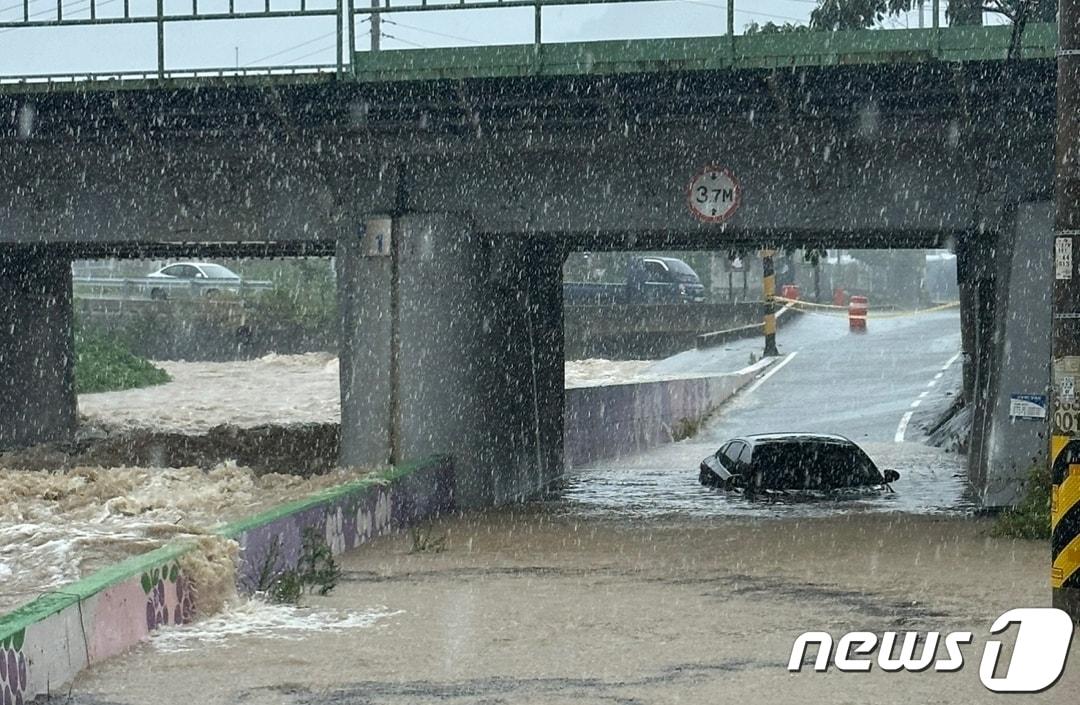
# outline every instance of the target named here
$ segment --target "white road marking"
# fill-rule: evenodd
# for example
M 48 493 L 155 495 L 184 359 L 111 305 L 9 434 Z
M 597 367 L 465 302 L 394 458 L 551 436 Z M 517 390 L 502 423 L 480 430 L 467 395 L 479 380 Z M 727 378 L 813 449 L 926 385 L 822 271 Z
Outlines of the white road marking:
M 742 394 L 747 395 L 751 394 L 755 391 L 771 377 L 777 373 L 797 355 L 798 351 L 790 353 L 781 361 L 773 365 L 763 376 L 747 389 Z
M 894 442 L 899 443 L 903 442 L 909 424 L 914 412 L 909 410 L 903 414 L 894 436 Z M 934 376 L 933 380 L 928 383 L 926 387 L 933 387 L 937 381 L 941 379 L 946 371 L 961 357 L 962 352 L 958 352 L 946 362 Z M 929 393 L 929 389 L 919 394 L 918 398 L 910 404 L 910 409 L 914 410 L 919 407 L 922 401 Z
M 902 417 L 894 437 L 894 442 L 899 443 L 903 442 L 907 427 L 914 412 L 912 411 L 908 411 Z

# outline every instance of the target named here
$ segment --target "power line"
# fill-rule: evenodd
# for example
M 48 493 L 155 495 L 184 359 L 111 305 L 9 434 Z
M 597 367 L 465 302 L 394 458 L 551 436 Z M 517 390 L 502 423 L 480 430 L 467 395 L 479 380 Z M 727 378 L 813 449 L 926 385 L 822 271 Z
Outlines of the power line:
M 384 38 L 392 39 L 399 42 L 418 48 L 424 49 L 428 48 L 427 46 L 401 38 L 391 34 L 385 32 L 381 32 L 380 36 Z
M 252 67 L 264 61 L 312 44 L 325 39 L 336 34 L 336 30 L 324 34 L 309 40 L 291 46 L 246 63 L 246 66 Z
M 484 44 L 483 42 L 473 39 L 436 31 L 410 25 L 387 19 L 383 19 L 383 24 L 390 24 L 402 27 L 408 29 L 446 38 L 460 41 L 464 41 L 479 45 Z

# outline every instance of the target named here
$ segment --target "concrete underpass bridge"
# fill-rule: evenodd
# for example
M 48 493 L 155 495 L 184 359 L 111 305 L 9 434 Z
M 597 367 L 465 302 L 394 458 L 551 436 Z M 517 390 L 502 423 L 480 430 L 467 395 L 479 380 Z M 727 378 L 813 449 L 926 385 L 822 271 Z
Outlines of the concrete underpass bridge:
M 1055 25 L 1028 24 L 1017 61 L 1006 63 L 1011 27 L 843 32 L 412 51 L 351 52 L 352 30 L 338 65 L 297 72 L 180 72 L 164 66 L 141 75 L 3 78 L 0 89 L 0 446 L 26 444 L 66 437 L 76 421 L 71 332 L 71 258 L 103 256 L 336 254 L 339 269 L 343 462 L 375 464 L 449 450 L 473 475 L 459 491 L 463 503 L 499 502 L 535 492 L 562 472 L 563 382 L 561 263 L 573 249 L 726 249 L 736 244 L 845 247 L 954 247 L 959 255 L 967 381 L 976 420 L 969 478 L 989 505 L 1011 502 L 1018 480 L 1044 451 L 1043 426 L 1009 424 L 1009 393 L 1045 391 L 1049 353 L 1049 282 L 1053 153 Z M 709 165 L 727 168 L 741 184 L 741 205 L 725 223 L 704 223 L 690 213 L 689 179 Z M 335 18 L 348 27 L 367 10 L 339 5 Z M 200 17 L 156 15 L 155 24 Z

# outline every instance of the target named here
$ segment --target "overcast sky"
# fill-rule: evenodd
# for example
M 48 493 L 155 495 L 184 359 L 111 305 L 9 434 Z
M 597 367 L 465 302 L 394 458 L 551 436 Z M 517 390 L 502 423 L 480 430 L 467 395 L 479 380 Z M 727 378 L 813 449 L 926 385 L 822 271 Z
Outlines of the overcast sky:
M 334 63 L 335 20 L 326 17 L 277 20 L 205 21 L 166 25 L 166 62 L 170 69 Z M 154 24 L 132 26 L 0 29 L 0 75 L 137 70 L 152 70 L 156 61 Z M 720 36 L 726 29 L 726 6 L 723 0 L 664 0 L 629 4 L 555 7 L 544 9 L 544 40 L 553 42 L 660 37 Z M 532 9 L 508 9 L 406 13 L 387 16 L 383 24 L 383 49 L 408 50 L 417 48 L 532 43 Z M 752 22 L 806 23 L 817 0 L 736 0 L 736 33 Z M 38 19 L 55 18 L 56 0 L 30 0 L 30 13 Z M 6 22 L 22 17 L 22 0 L 0 0 L 0 18 Z M 124 0 L 98 0 L 98 17 L 122 13 Z M 65 16 L 86 16 L 90 0 L 65 0 Z M 918 12 L 886 20 L 884 27 L 919 27 Z M 133 15 L 153 13 L 156 0 L 130 0 Z M 199 0 L 200 11 L 221 11 L 227 8 L 227 0 Z M 367 50 L 370 30 L 362 22 L 357 25 L 357 48 Z M 191 0 L 165 0 L 166 11 L 190 11 Z M 261 9 L 263 0 L 235 0 L 237 11 Z M 298 8 L 299 0 L 272 0 L 274 9 Z M 333 6 L 333 0 L 308 0 L 308 7 Z M 930 4 L 927 0 L 924 22 L 930 26 Z

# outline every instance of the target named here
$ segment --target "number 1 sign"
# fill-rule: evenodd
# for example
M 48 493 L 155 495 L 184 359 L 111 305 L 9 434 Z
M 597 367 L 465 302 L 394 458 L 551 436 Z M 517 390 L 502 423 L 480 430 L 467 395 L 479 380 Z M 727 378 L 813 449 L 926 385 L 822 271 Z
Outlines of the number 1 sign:
M 730 217 L 738 208 L 741 198 L 741 186 L 729 170 L 709 165 L 693 177 L 688 187 L 688 203 L 694 216 L 703 222 L 712 223 L 720 223 Z

